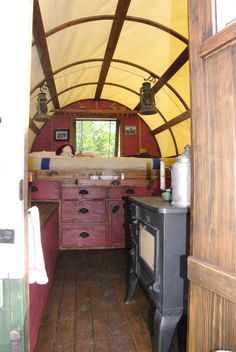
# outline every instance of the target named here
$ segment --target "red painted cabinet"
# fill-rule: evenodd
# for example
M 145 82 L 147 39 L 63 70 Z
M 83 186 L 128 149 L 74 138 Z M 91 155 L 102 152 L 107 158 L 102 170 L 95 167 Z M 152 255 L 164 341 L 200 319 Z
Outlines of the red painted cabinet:
M 129 196 L 151 196 L 153 189 L 150 180 L 142 179 L 125 179 L 114 184 L 109 181 L 100 181 L 80 180 L 78 185 L 69 181 L 41 180 L 32 183 L 31 188 L 32 196 L 32 200 L 51 200 L 58 201 L 60 205 L 60 249 L 66 249 L 95 248 L 121 247 L 129 247 L 131 242 L 130 239 L 130 231 L 126 217 L 128 213 L 127 204 L 127 200 Z
M 92 200 L 94 199 L 86 200 L 83 199 L 79 200 L 62 200 L 62 206 L 61 204 L 62 214 L 62 222 L 99 222 L 105 222 L 105 200 Z
M 106 187 L 78 187 L 72 186 L 70 187 L 62 185 L 61 216 L 61 247 L 66 249 L 71 248 L 95 248 L 107 247 L 108 243 L 106 215 L 106 204 L 105 200 L 106 192 Z
M 74 248 L 97 247 L 107 247 L 107 231 L 105 223 L 96 224 L 84 223 L 75 224 L 69 223 L 70 224 L 63 223 L 61 230 L 61 244 L 63 248 Z
M 87 187 L 89 186 L 83 187 L 63 187 L 62 185 L 62 199 L 104 199 L 105 197 L 105 188 L 103 187 L 98 187 L 100 188 L 94 187 Z
M 33 181 L 30 187 L 31 199 L 32 201 L 41 200 L 59 200 L 60 196 L 60 186 L 58 181 L 52 181 L 41 180 L 37 181 Z
M 119 199 L 115 200 L 111 200 L 108 202 L 109 216 L 109 245 L 112 247 L 129 247 L 131 242 L 130 239 L 130 233 L 129 229 L 126 224 L 125 219 L 125 205 L 126 203 L 122 200 Z
M 125 186 L 109 188 L 108 195 L 109 198 L 123 198 L 131 196 L 146 196 L 151 195 L 152 192 L 151 189 L 150 189 L 145 186 L 132 186 L 126 185 L 128 186 Z
M 129 196 L 146 196 L 151 195 L 152 191 L 147 180 L 133 180 L 126 184 L 122 184 L 121 186 L 112 187 L 108 188 L 108 214 L 109 222 L 108 220 L 109 228 L 109 246 L 114 247 L 131 247 L 131 238 L 129 224 L 129 209 L 127 200 Z

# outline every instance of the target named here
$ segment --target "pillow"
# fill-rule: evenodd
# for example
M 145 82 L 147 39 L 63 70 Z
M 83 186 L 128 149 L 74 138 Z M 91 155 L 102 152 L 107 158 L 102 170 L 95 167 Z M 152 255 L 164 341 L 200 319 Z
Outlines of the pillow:
M 74 147 L 70 144 L 64 144 L 57 148 L 56 153 L 56 155 L 67 156 L 73 156 L 75 155 L 75 151 Z

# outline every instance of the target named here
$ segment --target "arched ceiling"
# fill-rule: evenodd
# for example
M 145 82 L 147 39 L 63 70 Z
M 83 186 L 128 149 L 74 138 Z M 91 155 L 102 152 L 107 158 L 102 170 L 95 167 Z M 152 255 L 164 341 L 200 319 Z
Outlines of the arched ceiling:
M 31 74 L 30 135 L 32 141 L 43 124 L 33 120 L 36 113 L 37 97 L 40 87 L 45 81 L 47 88 L 48 109 L 51 114 L 56 110 L 62 109 L 70 104 L 80 100 L 89 99 L 99 100 L 104 99 L 116 102 L 131 110 L 138 110 L 140 88 L 145 80 L 150 79 L 155 96 L 156 104 L 158 111 L 155 115 L 139 115 L 147 124 L 157 140 L 162 156 L 171 156 L 181 153 L 185 145 L 190 143 L 190 105 L 189 82 L 188 41 L 187 0 L 86 0 L 34 0 L 33 33 Z

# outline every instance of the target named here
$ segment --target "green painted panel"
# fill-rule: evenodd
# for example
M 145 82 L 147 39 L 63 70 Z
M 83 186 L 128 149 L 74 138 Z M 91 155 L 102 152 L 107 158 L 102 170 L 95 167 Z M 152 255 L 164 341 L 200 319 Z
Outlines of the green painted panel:
M 11 330 L 22 331 L 22 327 L 24 326 L 25 314 L 25 292 L 24 281 L 22 280 L 10 280 L 10 308 L 11 306 L 10 312 L 11 326 Z
M 3 306 L 0 310 L 0 327 L 1 325 L 0 334 L 0 351 L 9 351 L 10 347 L 10 339 L 9 335 L 10 329 L 10 313 L 9 294 L 10 290 L 9 289 L 9 281 L 7 278 L 5 281 L 4 279 L 2 283 L 3 287 Z
M 27 351 L 27 337 L 26 339 L 27 333 L 26 304 L 26 300 L 25 279 L 3 279 L 3 306 L 0 310 L 0 352 L 11 352 L 10 343 L 10 331 L 16 331 L 20 333 L 22 344 L 22 351 Z
M 9 309 L 1 308 L 0 311 L 0 351 L 3 352 L 8 352 L 10 349 L 10 340 L 9 336 L 10 326 L 10 318 Z

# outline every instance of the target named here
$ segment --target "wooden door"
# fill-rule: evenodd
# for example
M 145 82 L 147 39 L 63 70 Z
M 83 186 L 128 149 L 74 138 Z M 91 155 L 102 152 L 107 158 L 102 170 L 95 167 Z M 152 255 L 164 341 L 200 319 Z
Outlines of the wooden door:
M 191 234 L 192 248 L 188 263 L 188 277 L 190 281 L 189 304 L 189 320 L 188 351 L 207 352 L 223 349 L 236 351 L 236 217 L 236 207 L 235 203 L 236 193 L 235 181 L 236 165 L 236 135 L 235 131 L 236 121 L 236 24 L 231 24 L 223 30 L 213 35 L 212 28 L 212 12 L 210 0 L 189 0 L 190 59 L 192 102 L 192 204 L 191 215 L 192 219 Z

